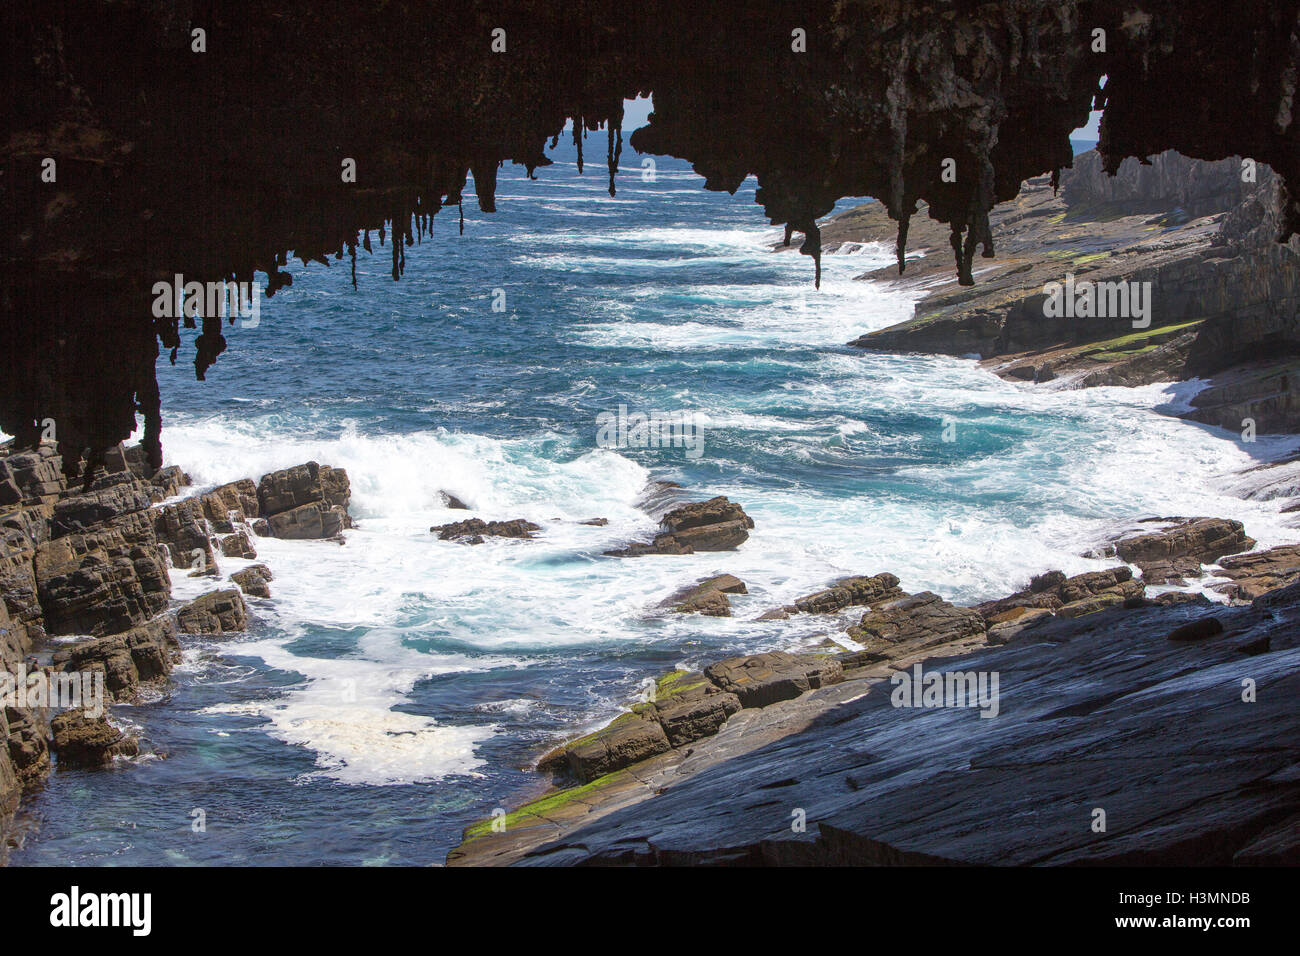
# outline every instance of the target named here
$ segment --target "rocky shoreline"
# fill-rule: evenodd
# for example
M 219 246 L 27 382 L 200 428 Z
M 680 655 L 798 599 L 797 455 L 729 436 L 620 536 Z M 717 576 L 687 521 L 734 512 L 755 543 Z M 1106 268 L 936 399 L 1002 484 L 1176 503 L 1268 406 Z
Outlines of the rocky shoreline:
M 69 485 L 53 444 L 18 450 L 12 443 L 0 449 L 0 668 L 12 697 L 0 711 L 0 862 L 7 853 L 10 826 L 21 801 L 37 794 L 53 768 L 97 767 L 141 753 L 139 742 L 119 729 L 102 707 L 72 706 L 26 692 L 26 688 L 69 686 L 69 679 L 102 689 L 103 704 L 142 703 L 165 696 L 168 676 L 185 647 L 196 641 L 222 639 L 247 631 L 250 617 L 248 602 L 269 599 L 272 571 L 257 562 L 256 537 L 342 540 L 341 531 L 353 525 L 347 511 L 351 487 L 346 472 L 311 462 L 196 493 L 189 477 L 176 466 L 150 470 L 142 446 L 118 446 L 106 455 L 103 469 L 83 483 Z M 172 598 L 171 574 L 210 580 L 213 588 L 187 603 Z M 224 561 L 240 564 L 226 576 L 221 569 Z
M 1179 684 L 1196 697 L 1195 674 L 1246 659 L 1283 694 L 1300 684 L 1300 545 L 1259 550 L 1239 521 L 1194 517 L 1143 517 L 1090 557 L 1115 559 L 1115 567 L 1070 577 L 1048 569 L 1008 596 L 963 609 L 930 592 L 907 594 L 888 571 L 845 578 L 758 619 L 823 614 L 840 635 L 816 648 L 732 658 L 661 676 L 644 698 L 607 726 L 542 755 L 536 768 L 552 785 L 528 803 L 468 828 L 448 864 L 1086 862 L 1251 863 L 1300 862 L 1300 750 L 1228 718 L 1220 705 L 1177 702 Z M 851 342 L 865 349 L 975 356 L 1002 377 L 1056 388 L 1139 384 L 1213 376 L 1185 417 L 1251 434 L 1300 431 L 1296 385 L 1300 350 L 1300 246 L 1275 244 L 1281 207 L 1275 176 L 1263 166 L 1245 183 L 1240 158 L 1202 164 L 1170 152 L 1105 176 L 1097 153 L 1085 153 L 1063 177 L 1059 194 L 1047 177 L 1028 181 L 1016 199 L 995 208 L 989 219 L 999 250 L 975 271 L 977 287 L 960 286 L 950 275 L 949 230 L 918 215 L 913 221 L 904 272 L 890 267 L 861 276 L 921 294 L 912 320 Z M 1015 709 L 1040 712 L 1027 720 L 990 721 L 978 741 L 993 761 L 950 734 L 922 741 L 889 703 L 887 689 L 921 661 L 949 673 L 958 661 L 1035 675 Z M 1088 843 L 1086 820 L 1070 833 L 1003 824 L 995 836 L 972 839 L 959 829 L 984 813 L 1011 812 L 1019 799 L 982 782 L 1011 776 L 1051 793 L 1050 817 L 1070 803 L 1060 789 L 1085 776 L 1098 794 L 1120 794 L 1073 751 L 1085 743 L 1098 747 L 1120 725 L 1127 735 L 1105 745 L 1116 779 L 1171 815 L 1127 820 L 1120 838 Z M 1149 324 L 1136 332 L 1131 315 L 1047 319 L 1044 287 L 1067 273 L 1087 281 L 1151 283 Z M 934 783 L 950 817 L 931 820 L 926 796 L 876 780 L 870 764 L 903 761 L 915 745 L 914 773 L 939 780 L 947 767 L 1003 766 L 1002 774 L 982 774 L 968 796 Z M 822 228 L 823 249 L 832 253 L 866 243 L 892 244 L 897 226 L 878 203 L 844 212 Z M 1300 512 L 1300 455 L 1238 474 L 1232 491 L 1245 499 L 1284 500 L 1281 512 Z M 745 582 L 723 573 L 663 601 L 674 612 L 730 616 L 728 593 L 745 593 Z M 800 832 L 760 808 L 783 802 L 794 787 L 816 804 L 820 787 L 835 791 L 835 810 Z M 1159 723 L 1121 705 L 1156 694 L 1181 721 L 1215 725 L 1162 749 Z M 1205 768 L 1198 741 L 1232 752 L 1233 770 L 1219 776 Z M 1189 767 L 1197 786 L 1160 788 L 1124 766 L 1165 779 Z M 1255 710 L 1294 728 L 1297 719 L 1275 700 Z M 1032 735 L 1038 756 L 1017 767 L 1014 750 Z M 866 754 L 858 739 L 888 740 L 895 752 Z M 1034 720 L 1060 733 L 1027 734 Z M 835 781 L 825 765 L 852 769 Z M 836 748 L 862 757 L 846 766 Z
M 1300 242 L 1276 243 L 1282 206 L 1276 176 L 1265 166 L 1254 166 L 1246 183 L 1240 157 L 1207 164 L 1168 152 L 1152 158 L 1149 166 L 1126 160 L 1113 180 L 1105 174 L 1096 151 L 1075 156 L 1074 168 L 1062 173 L 1059 194 L 1046 177 L 1028 180 L 1018 198 L 995 208 L 989 219 L 998 241 L 997 252 L 976 270 L 977 287 L 961 287 L 948 276 L 948 235 L 937 223 L 917 217 L 908 240 L 913 254 L 901 276 L 892 265 L 861 276 L 923 294 L 910 321 L 861 336 L 850 344 L 865 349 L 972 356 L 1004 378 L 1059 387 L 1144 384 L 1200 378 L 1208 380 L 1185 417 L 1240 432 L 1252 421 L 1251 435 L 1300 432 Z M 1143 316 L 1113 315 L 1047 315 L 1045 287 L 1064 282 L 1068 273 L 1077 284 L 1148 284 Z M 876 203 L 837 216 L 822 232 L 830 249 L 869 242 L 892 243 L 894 224 Z
M 462 844 L 447 856 L 450 865 L 529 863 L 657 863 L 925 862 L 945 859 L 884 850 L 869 833 L 840 833 L 836 841 L 863 839 L 874 849 L 848 851 L 820 831 L 812 850 L 800 833 L 796 848 L 771 849 L 786 839 L 768 817 L 752 819 L 754 843 L 738 850 L 721 842 L 726 829 L 707 822 L 715 807 L 699 802 L 691 806 L 691 849 L 684 855 L 648 835 L 612 847 L 601 834 L 621 834 L 624 818 L 655 834 L 656 807 L 671 794 L 697 787 L 758 751 L 781 744 L 783 770 L 805 779 L 825 755 L 813 738 L 825 724 L 869 719 L 857 732 L 878 732 L 897 713 L 869 707 L 870 717 L 848 717 L 840 709 L 884 689 L 920 663 L 950 670 L 955 660 L 1018 648 L 1015 658 L 1048 668 L 1060 644 L 1102 643 L 1088 681 L 1109 686 L 1102 696 L 1118 701 L 1156 684 L 1148 669 L 1175 680 L 1186 674 L 1167 649 L 1192 646 L 1191 657 L 1259 656 L 1273 678 L 1300 684 L 1300 659 L 1290 652 L 1300 641 L 1300 545 L 1258 550 L 1240 522 L 1214 518 L 1146 518 L 1093 555 L 1125 562 L 1109 569 L 1071 576 L 1048 570 L 1011 595 L 965 608 L 930 592 L 907 594 L 895 575 L 885 572 L 845 578 L 757 618 L 777 621 L 797 615 L 821 615 L 841 636 L 801 652 L 774 651 L 717 661 L 698 669 L 661 675 L 637 703 L 608 725 L 541 755 L 535 770 L 552 784 L 536 798 L 466 829 Z M 744 593 L 744 583 L 730 574 L 709 578 L 662 602 L 675 613 L 730 614 L 727 593 Z M 1238 862 L 1259 862 L 1254 854 L 1293 860 L 1300 851 L 1300 786 L 1266 800 L 1298 814 L 1287 830 L 1271 835 L 1268 853 L 1241 843 Z M 1175 862 L 1183 851 L 1177 841 L 1215 837 L 1189 828 L 1129 835 L 1126 849 L 1154 862 Z M 1047 677 L 1038 689 L 1045 702 L 1078 696 L 1087 688 Z M 727 803 L 753 801 L 755 791 L 736 779 Z M 918 750 L 918 759 L 942 760 L 944 740 Z M 1232 824 L 1245 826 L 1259 807 L 1245 800 Z M 1300 748 L 1282 749 L 1281 765 L 1300 769 Z M 1221 596 L 1219 604 L 1192 590 L 1167 590 L 1196 583 Z M 1117 645 L 1134 648 L 1116 660 L 1109 649 Z M 856 813 L 870 809 L 847 800 Z

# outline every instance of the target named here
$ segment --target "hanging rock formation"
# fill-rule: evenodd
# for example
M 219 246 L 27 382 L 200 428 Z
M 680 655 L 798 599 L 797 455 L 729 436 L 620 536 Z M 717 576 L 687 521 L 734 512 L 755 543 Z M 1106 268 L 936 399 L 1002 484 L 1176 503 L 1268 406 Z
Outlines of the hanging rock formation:
M 52 419 L 69 477 L 131 433 L 137 411 L 146 419 L 144 446 L 154 468 L 161 464 L 161 410 L 153 367 L 161 347 L 179 362 L 180 323 L 199 332 L 191 360 L 201 380 L 227 345 L 213 304 L 176 317 L 156 283 L 264 280 L 268 296 L 287 283 L 286 252 L 322 264 L 387 244 L 395 279 L 440 208 L 460 207 L 471 171 L 480 208 L 492 212 L 497 165 L 509 161 L 532 169 L 549 164 L 543 149 L 573 117 L 579 150 L 587 132 L 605 127 L 611 190 L 615 190 L 624 98 L 654 93 L 654 120 L 629 138 L 633 149 L 691 160 L 709 189 L 732 190 L 753 173 L 767 218 L 805 236 L 802 252 L 820 258 L 818 220 L 840 196 L 876 195 L 899 223 L 900 251 L 918 201 L 949 227 L 961 282 L 970 282 L 973 253 L 994 251 L 988 209 L 1016 195 L 1023 180 L 1070 164 L 1069 135 L 1096 105 L 1106 107 L 1100 146 L 1106 168 L 1173 148 L 1195 158 L 1253 157 L 1294 185 L 1300 172 L 1300 128 L 1293 121 L 1300 52 L 1298 0 L 999 0 L 825 0 L 794 6 L 779 0 L 708 0 L 689 9 L 661 0 L 625 5 L 464 0 L 438 6 L 399 0 L 372 9 L 335 0 L 301 5 L 255 0 L 233 7 L 126 0 L 114 3 L 10 4 L 0 14 L 7 107 L 0 136 L 0 220 L 5 223 L 0 281 L 0 428 L 32 447 Z M 1278 231 L 1296 231 L 1300 207 L 1287 195 Z

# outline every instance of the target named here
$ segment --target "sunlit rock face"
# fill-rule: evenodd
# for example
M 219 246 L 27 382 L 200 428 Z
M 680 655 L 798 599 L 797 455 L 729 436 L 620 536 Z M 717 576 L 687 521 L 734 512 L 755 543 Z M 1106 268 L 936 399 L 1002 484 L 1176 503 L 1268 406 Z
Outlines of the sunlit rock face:
M 480 207 L 491 212 L 497 164 L 545 165 L 544 145 L 572 119 L 585 136 L 585 159 L 615 180 L 624 98 L 654 93 L 655 118 L 630 138 L 635 149 L 688 158 L 712 189 L 735 189 L 747 174 L 757 174 L 765 215 L 797 234 L 815 263 L 821 249 L 816 222 L 841 196 L 875 195 L 900 223 L 900 243 L 918 199 L 951 228 L 957 273 L 969 283 L 973 255 L 994 248 L 986 212 L 1016 194 L 1023 179 L 1070 164 L 1069 133 L 1104 105 L 1100 148 L 1108 165 L 1173 148 L 1193 158 L 1254 157 L 1294 184 L 1300 163 L 1294 96 L 1300 64 L 1298 0 L 1004 0 L 997 2 L 842 0 L 793 5 L 779 0 L 626 3 L 459 0 L 291 4 L 252 0 L 231 6 L 125 0 L 81 5 L 9 4 L 0 15 L 7 89 L 0 149 L 0 220 L 4 222 L 0 309 L 0 428 L 32 444 L 52 419 L 69 474 L 130 433 L 140 411 L 154 465 L 161 461 L 161 417 L 153 367 L 160 347 L 175 352 L 180 321 L 201 328 L 193 361 L 200 379 L 225 348 L 220 315 L 177 316 L 158 306 L 160 282 L 235 279 L 271 293 L 290 279 L 283 269 L 288 251 L 306 261 L 385 253 L 400 278 L 407 252 L 445 207 L 459 205 L 471 171 Z M 1277 228 L 1288 235 L 1300 225 L 1300 209 L 1285 196 Z

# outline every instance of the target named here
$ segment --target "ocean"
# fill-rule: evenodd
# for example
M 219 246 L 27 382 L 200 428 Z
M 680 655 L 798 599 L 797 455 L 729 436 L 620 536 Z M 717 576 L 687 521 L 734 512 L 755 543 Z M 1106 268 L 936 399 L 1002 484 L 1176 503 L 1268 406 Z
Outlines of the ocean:
M 202 488 L 311 460 L 348 470 L 356 528 L 338 543 L 256 539 L 260 560 L 273 569 L 272 600 L 249 602 L 255 620 L 245 638 L 191 640 L 164 699 L 113 710 L 148 753 L 103 772 L 59 771 L 23 810 L 27 835 L 11 864 L 440 864 L 467 825 L 535 794 L 543 783 L 528 767 L 547 748 L 605 723 L 637 697 L 648 677 L 741 652 L 795 647 L 844 635 L 822 617 L 760 622 L 755 617 L 842 576 L 893 571 L 907 591 L 932 590 L 960 604 L 1001 596 L 1051 567 L 1075 574 L 1114 563 L 1080 556 L 1121 525 L 1152 514 L 1238 517 L 1263 547 L 1297 539 L 1270 504 L 1226 496 L 1223 477 L 1295 444 L 1294 438 L 1238 442 L 1235 435 L 1172 418 L 1196 385 L 1068 390 L 1003 381 L 968 359 L 864 353 L 842 343 L 910 317 L 914 296 L 854 277 L 892 260 L 892 249 L 868 243 L 826 257 L 819 291 L 810 258 L 772 250 L 782 231 L 765 223 L 750 180 L 733 196 L 706 192 L 686 162 L 656 156 L 653 180 L 645 177 L 641 157 L 625 148 L 616 197 L 608 196 L 603 136 L 591 135 L 582 177 L 570 141 L 530 181 L 521 166 L 500 171 L 496 214 L 442 212 L 394 283 L 387 247 L 358 256 L 356 292 L 347 261 L 291 267 L 294 284 L 263 303 L 257 328 L 228 328 L 229 349 L 198 384 L 189 330 L 175 368 L 160 358 L 165 454 Z M 678 481 L 695 500 L 722 494 L 741 503 L 757 525 L 738 552 L 617 560 L 601 552 L 652 535 L 655 522 L 636 505 L 649 480 Z M 694 415 L 701 427 L 699 448 L 601 448 L 597 419 L 621 408 L 654 416 Z M 678 589 L 714 572 L 734 573 L 749 586 L 729 619 L 666 614 L 657 605 Z M 450 492 L 487 519 L 529 518 L 543 527 L 536 541 L 439 542 L 428 528 L 469 516 L 444 506 Z M 178 572 L 173 587 L 182 600 L 215 585 Z M 249 562 L 223 559 L 226 574 Z

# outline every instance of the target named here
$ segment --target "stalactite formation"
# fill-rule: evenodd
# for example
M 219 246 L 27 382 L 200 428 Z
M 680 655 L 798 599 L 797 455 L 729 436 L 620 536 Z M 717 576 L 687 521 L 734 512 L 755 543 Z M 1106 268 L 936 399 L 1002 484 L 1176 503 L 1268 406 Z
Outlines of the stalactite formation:
M 154 366 L 161 346 L 174 362 L 181 345 L 178 320 L 153 315 L 150 292 L 156 281 L 265 278 L 267 296 L 289 284 L 288 251 L 306 263 L 349 255 L 355 285 L 357 245 L 371 254 L 371 230 L 388 239 L 394 279 L 440 209 L 461 205 L 470 174 L 481 210 L 492 212 L 498 166 L 517 162 L 533 176 L 569 123 L 582 168 L 585 133 L 605 129 L 611 195 L 622 151 L 622 101 L 652 92 L 655 115 L 628 142 L 639 151 L 688 159 L 709 189 L 734 191 L 751 174 L 767 219 L 799 234 L 820 280 L 820 219 L 844 196 L 875 196 L 898 222 L 898 269 L 904 269 L 909 218 L 921 203 L 950 227 L 958 277 L 972 283 L 974 252 L 993 253 L 988 211 L 1016 194 L 1023 180 L 1070 164 L 1069 136 L 1095 106 L 1106 110 L 1099 146 L 1108 166 L 1171 148 L 1203 160 L 1241 154 L 1271 165 L 1289 184 L 1281 233 L 1300 228 L 1300 125 L 1294 122 L 1300 59 L 1300 0 L 809 0 L 725 0 L 551 3 L 540 0 L 396 0 L 374 5 L 336 0 L 186 4 L 155 0 L 83 0 L 65 4 L 7 4 L 0 13 L 7 103 L 0 145 L 0 218 L 5 234 L 0 296 L 0 428 L 30 445 L 53 419 L 70 473 L 131 432 L 141 413 L 151 457 L 160 463 L 162 419 Z M 194 369 L 201 380 L 227 346 L 220 317 L 202 317 L 196 325 Z M 196 27 L 206 32 L 202 53 L 191 40 Z

